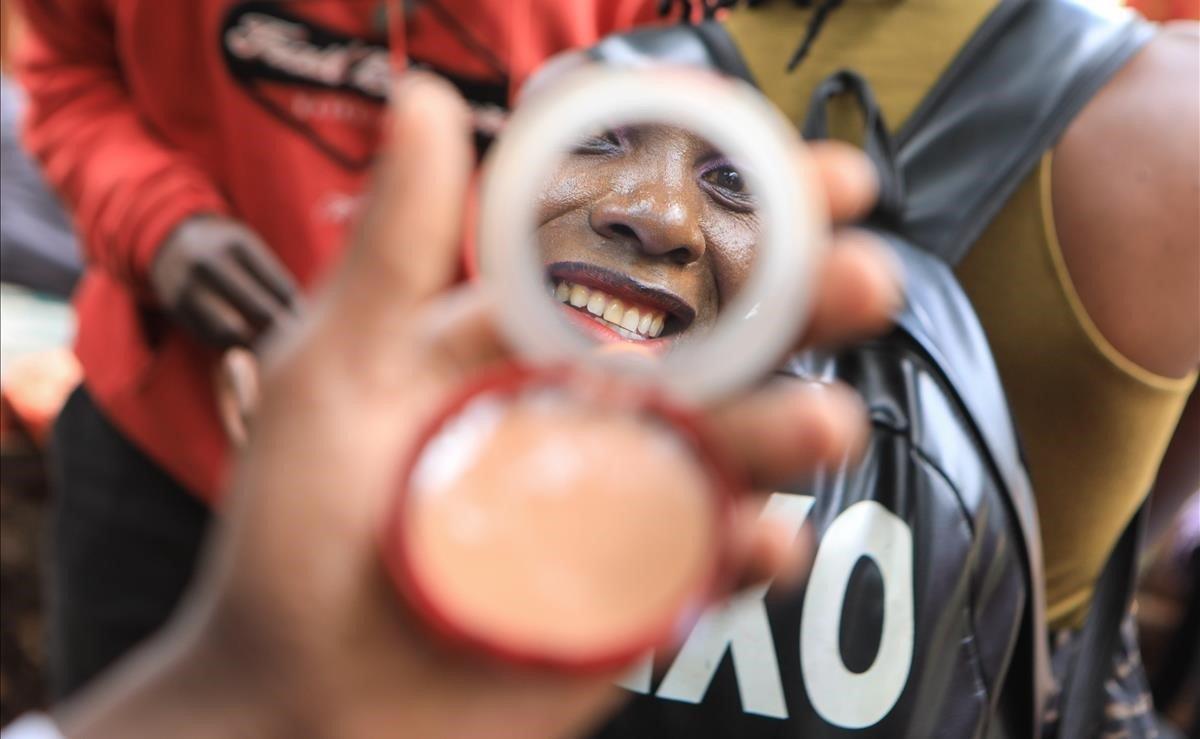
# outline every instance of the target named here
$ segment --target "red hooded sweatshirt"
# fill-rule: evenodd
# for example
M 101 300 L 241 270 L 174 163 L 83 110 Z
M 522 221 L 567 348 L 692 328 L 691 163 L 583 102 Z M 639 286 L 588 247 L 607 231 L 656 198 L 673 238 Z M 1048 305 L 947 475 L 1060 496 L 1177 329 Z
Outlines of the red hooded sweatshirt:
M 25 141 L 72 210 L 87 259 L 87 271 L 75 297 L 79 321 L 76 347 L 89 393 L 122 432 L 185 486 L 212 503 L 221 487 L 227 446 L 214 406 L 212 375 L 218 355 L 166 320 L 154 304 L 146 279 L 158 246 L 181 221 L 194 214 L 217 213 L 240 219 L 261 235 L 303 286 L 311 285 L 339 254 L 377 143 L 388 83 L 387 18 L 381 0 L 26 0 L 23 5 L 30 32 L 19 58 L 20 77 L 31 96 Z M 475 0 L 425 0 L 405 18 L 407 56 L 447 74 L 474 100 L 504 105 L 515 86 L 546 56 L 654 18 L 655 0 Z

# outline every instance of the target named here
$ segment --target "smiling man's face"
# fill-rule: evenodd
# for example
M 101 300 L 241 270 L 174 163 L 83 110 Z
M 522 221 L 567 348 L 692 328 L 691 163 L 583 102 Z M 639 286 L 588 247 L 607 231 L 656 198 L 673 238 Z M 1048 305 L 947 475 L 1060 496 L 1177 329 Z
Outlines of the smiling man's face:
M 585 140 L 567 154 L 538 201 L 537 239 L 554 293 L 578 325 L 598 340 L 651 342 L 663 346 L 681 336 L 696 334 L 713 326 L 721 307 L 735 295 L 749 275 L 760 233 L 755 203 L 739 170 L 706 140 L 681 128 L 662 125 L 639 125 L 612 130 Z

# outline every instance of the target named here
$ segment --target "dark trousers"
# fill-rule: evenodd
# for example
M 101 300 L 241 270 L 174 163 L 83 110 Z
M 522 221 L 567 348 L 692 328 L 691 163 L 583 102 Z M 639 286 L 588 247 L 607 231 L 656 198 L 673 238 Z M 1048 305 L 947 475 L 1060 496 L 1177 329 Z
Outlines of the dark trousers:
M 189 584 L 211 515 L 207 507 L 125 439 L 102 414 L 82 386 L 73 392 L 55 424 L 51 452 L 53 491 L 48 570 L 48 676 L 53 699 L 57 701 L 74 692 L 165 623 Z

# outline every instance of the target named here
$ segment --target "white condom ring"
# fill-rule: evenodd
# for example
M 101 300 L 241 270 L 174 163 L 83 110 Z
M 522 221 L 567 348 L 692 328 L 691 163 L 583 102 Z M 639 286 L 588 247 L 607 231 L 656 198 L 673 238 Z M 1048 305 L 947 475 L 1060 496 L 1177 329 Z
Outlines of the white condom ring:
M 815 191 L 811 165 L 792 125 L 758 93 L 742 82 L 695 70 L 676 68 L 635 71 L 593 67 L 574 70 L 521 104 L 497 142 L 484 172 L 478 235 L 481 275 L 496 293 L 499 325 L 515 350 L 533 364 L 570 364 L 586 355 L 603 369 L 640 374 L 682 401 L 709 403 L 756 382 L 787 354 L 807 318 L 815 271 L 831 231 L 822 196 Z M 756 200 L 761 234 L 751 274 L 703 339 L 673 347 L 659 363 L 635 362 L 620 353 L 595 353 L 595 344 L 561 317 L 559 305 L 548 293 L 544 266 L 535 243 L 535 202 L 564 156 L 583 137 L 614 126 L 643 122 L 678 126 L 701 136 L 745 168 L 744 175 Z

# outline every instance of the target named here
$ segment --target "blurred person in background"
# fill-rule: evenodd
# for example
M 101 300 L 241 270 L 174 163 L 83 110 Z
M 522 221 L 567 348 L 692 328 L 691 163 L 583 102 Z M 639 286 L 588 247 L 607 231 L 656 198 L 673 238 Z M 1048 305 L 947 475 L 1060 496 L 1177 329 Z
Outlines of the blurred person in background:
M 79 381 L 78 366 L 69 348 L 74 320 L 66 301 L 82 270 L 82 261 L 69 218 L 20 142 L 20 126 L 27 100 L 13 74 L 11 53 L 24 28 L 12 2 L 0 0 L 0 465 L 4 471 L 0 483 L 0 623 L 0 721 L 6 721 L 25 707 L 42 704 L 42 642 L 41 553 L 46 490 L 43 443 L 64 399 Z
M 85 377 L 59 416 L 54 435 L 55 490 L 49 599 L 50 675 L 53 694 L 67 695 L 165 621 L 187 584 L 220 487 L 228 448 L 214 400 L 213 373 L 222 349 L 253 345 L 260 336 L 294 317 L 303 291 L 338 254 L 375 149 L 390 73 L 385 5 L 379 0 L 309 0 L 272 4 L 217 0 L 167 4 L 158 0 L 27 0 L 20 5 L 28 23 L 27 41 L 19 51 L 19 76 L 31 96 L 24 140 L 73 214 L 88 264 L 75 298 L 79 324 L 76 349 Z M 416 64 L 436 68 L 480 104 L 505 103 L 509 87 L 550 52 L 595 42 L 601 35 L 656 15 L 653 3 L 550 4 L 534 26 L 504 3 L 430 2 L 409 5 L 407 54 Z M 508 43 L 518 43 L 524 56 L 512 53 Z
M 65 396 L 61 389 L 78 383 L 78 367 L 67 347 L 74 324 L 65 303 L 82 273 L 82 258 L 69 216 L 22 145 L 20 131 L 27 104 L 26 95 L 12 75 L 11 52 L 24 27 L 11 2 L 0 3 L 0 214 L 0 305 L 3 330 L 0 339 L 0 446 L 12 437 L 41 443 Z
M 316 205 L 328 192 L 356 188 L 360 173 L 324 156 L 256 103 L 221 46 L 220 13 L 210 4 L 119 4 L 84 2 L 23 2 L 29 32 L 19 53 L 19 74 L 30 95 L 25 141 L 73 212 L 88 264 L 75 299 L 79 322 L 76 349 L 85 377 L 60 414 L 54 437 L 55 488 L 49 601 L 50 675 L 54 695 L 69 693 L 164 619 L 186 583 L 208 515 L 205 503 L 217 488 L 223 443 L 213 419 L 209 374 L 219 348 L 250 342 L 294 311 L 298 289 L 332 253 L 342 224 L 321 216 Z M 375 114 L 383 97 L 336 90 L 355 111 Z M 331 4 L 327 23 L 354 23 L 355 16 Z M 345 121 L 319 121 L 344 135 Z
M 1159 22 L 1163 22 L 1175 20 L 1200 20 L 1200 0 L 1126 0 L 1125 4 L 1135 9 L 1148 20 Z
M 82 263 L 70 220 L 57 198 L 47 187 L 36 164 L 30 159 L 20 142 L 20 122 L 26 106 L 26 97 L 5 64 L 0 70 L 0 212 L 5 213 L 0 223 L 0 280 L 64 298 L 69 297 L 82 271 Z M 4 35 L 8 35 L 12 21 L 6 18 Z M 4 4 L 6 16 L 9 6 Z

